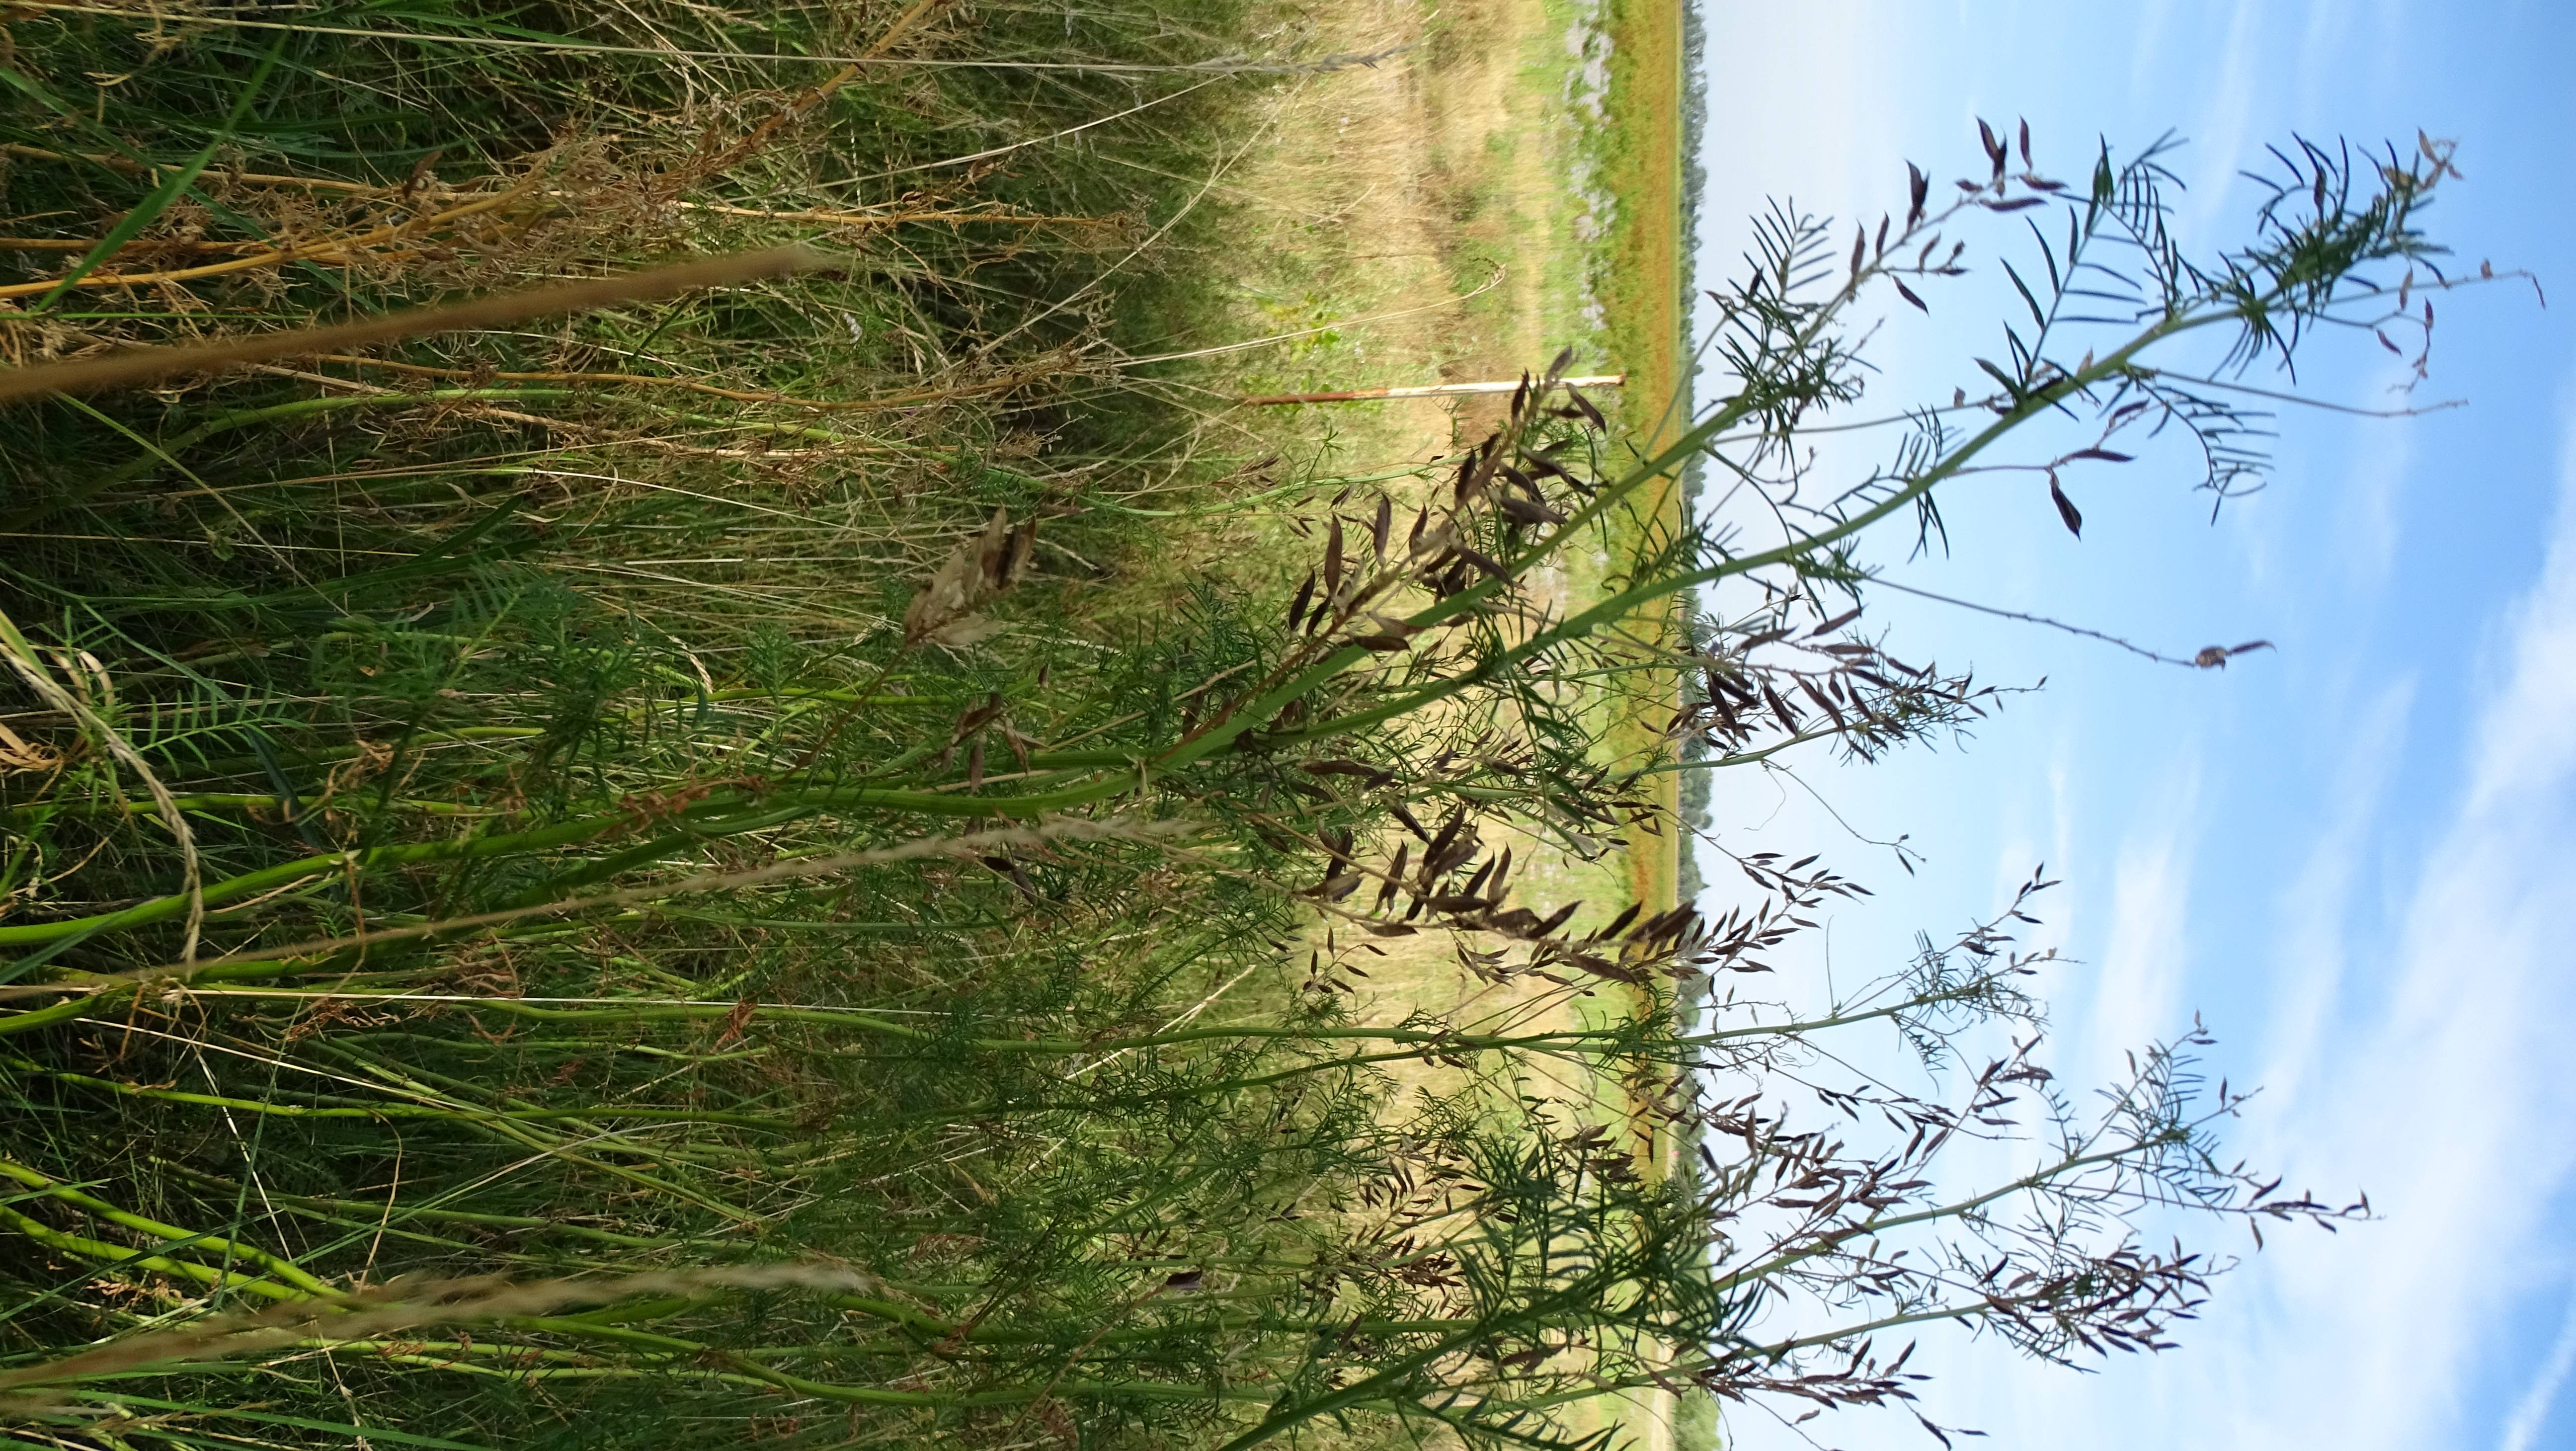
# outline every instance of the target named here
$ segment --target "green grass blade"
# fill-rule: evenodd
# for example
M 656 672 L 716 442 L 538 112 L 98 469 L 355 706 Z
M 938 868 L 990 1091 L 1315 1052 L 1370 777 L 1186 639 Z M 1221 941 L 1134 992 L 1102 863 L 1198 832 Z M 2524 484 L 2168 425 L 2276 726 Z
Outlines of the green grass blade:
M 105 1404 L 130 1405 L 212 1418 L 229 1419 L 344 1435 L 371 1441 L 425 1448 L 429 1451 L 491 1451 L 487 1447 L 446 1438 L 260 1411 L 165 1400 L 120 1392 L 84 1392 L 85 1397 Z

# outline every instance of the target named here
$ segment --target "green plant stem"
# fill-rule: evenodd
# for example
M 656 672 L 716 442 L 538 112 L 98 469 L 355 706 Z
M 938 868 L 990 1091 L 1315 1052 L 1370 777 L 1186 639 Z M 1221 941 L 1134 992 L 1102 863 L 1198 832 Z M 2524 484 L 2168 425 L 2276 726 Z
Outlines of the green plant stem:
M 450 1108 L 411 1104 L 371 1104 L 363 1106 L 307 1106 L 141 1086 L 63 1070 L 47 1069 L 23 1060 L 10 1060 L 10 1066 L 58 1081 L 151 1101 L 296 1118 L 499 1120 L 526 1122 L 625 1118 L 657 1123 L 705 1123 L 757 1129 L 780 1134 L 795 1133 L 795 1126 L 749 1114 L 659 1107 L 602 1105 L 583 1109 L 498 1108 L 494 1109 Z M 5 1161 L 0 1161 L 0 1174 L 9 1172 Z
M 76 1206 L 113 1223 L 167 1240 L 200 1243 L 260 1266 L 276 1278 L 307 1293 L 327 1296 L 339 1293 L 289 1262 L 255 1247 L 207 1235 L 197 1234 L 128 1212 L 73 1187 L 59 1183 L 15 1161 L 0 1156 L 0 1174 L 49 1197 Z
M 1842 1245 L 1853 1239 L 1863 1239 L 1920 1224 L 1953 1220 L 2016 1194 L 2023 1193 L 2090 1166 L 2119 1161 L 2143 1151 L 2141 1145 L 2074 1156 L 1965 1199 L 1901 1215 L 1874 1214 L 1871 1218 L 1819 1239 L 1804 1249 L 1768 1258 L 1718 1279 L 1712 1288 L 1721 1293 L 1762 1281 L 1798 1264 L 1838 1252 Z

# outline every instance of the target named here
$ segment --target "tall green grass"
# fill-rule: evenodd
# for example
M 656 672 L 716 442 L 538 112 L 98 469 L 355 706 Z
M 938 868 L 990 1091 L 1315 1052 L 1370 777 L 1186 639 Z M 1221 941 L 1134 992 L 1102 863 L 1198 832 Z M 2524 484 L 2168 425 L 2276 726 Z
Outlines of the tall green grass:
M 1168 1062 L 1151 1043 L 1081 1064 L 1017 1045 L 1148 1033 L 1277 957 L 1301 919 L 1266 876 L 1304 847 L 1241 835 L 1223 872 L 1177 864 L 1144 807 L 1099 832 L 1003 835 L 978 789 L 1168 741 L 1200 683 L 1256 665 L 1265 646 L 1230 599 L 1152 564 L 1162 514 L 1204 506 L 1244 458 L 1206 450 L 1193 404 L 1129 370 L 1206 306 L 1204 182 L 1235 145 L 1223 73 L 1171 71 L 1251 47 L 1239 6 L 838 7 L 733 16 L 701 7 L 414 6 L 268 13 L 284 30 L 56 14 L 9 25 L 10 362 L 268 327 L 798 237 L 835 250 L 839 266 L 788 281 L 13 413 L 0 595 L 13 627 L 4 976 L 99 985 L 22 1000 L 0 1031 L 8 1106 L 4 1363 L 267 1307 L 342 1303 L 401 1278 L 501 1275 L 518 1284 L 820 1257 L 850 1274 L 747 1291 L 722 1278 L 598 1315 L 491 1315 L 366 1339 L 323 1335 L 196 1373 L 106 1372 L 27 1412 L 26 1434 L 90 1444 L 567 1444 L 1019 1440 L 1056 1425 L 1180 1435 L 1222 1409 L 1230 1353 L 1277 1331 L 1226 1307 L 1315 1259 L 1297 1208 L 1377 1134 L 1375 1097 L 1351 1070 L 1288 1097 L 1216 1087 L 1281 1063 L 1268 1041 Z M 1008 598 L 936 642 L 906 638 L 907 603 L 996 516 L 1011 521 Z M 838 67 L 729 54 L 887 54 L 817 102 Z M 1227 1291 L 1154 1298 L 1181 1271 L 1224 1274 Z M 1276 768 L 1230 783 L 1249 809 L 1282 796 Z M 1040 59 L 1052 70 L 903 63 Z

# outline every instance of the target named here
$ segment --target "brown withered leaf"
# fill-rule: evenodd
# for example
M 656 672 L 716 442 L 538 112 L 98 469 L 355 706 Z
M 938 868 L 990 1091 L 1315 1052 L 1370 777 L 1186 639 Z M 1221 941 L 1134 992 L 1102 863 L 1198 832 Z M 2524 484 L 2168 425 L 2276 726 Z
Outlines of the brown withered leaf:
M 929 642 L 953 649 L 965 648 L 999 631 L 1000 624 L 975 613 L 978 607 L 1010 587 L 1025 571 L 1034 550 L 1036 522 L 1033 518 L 1014 531 L 1004 510 L 997 509 L 981 533 L 960 543 L 912 600 L 903 621 L 906 646 Z
M 31 773 L 50 773 L 61 768 L 67 759 L 64 755 L 43 744 L 28 742 L 4 724 L 0 724 L 0 775 Z
M 2257 640 L 2231 647 L 2211 646 L 2205 647 L 2196 653 L 2191 663 L 2202 669 L 2223 668 L 2233 656 L 2257 650 L 2268 650 L 2276 648 L 2267 640 Z

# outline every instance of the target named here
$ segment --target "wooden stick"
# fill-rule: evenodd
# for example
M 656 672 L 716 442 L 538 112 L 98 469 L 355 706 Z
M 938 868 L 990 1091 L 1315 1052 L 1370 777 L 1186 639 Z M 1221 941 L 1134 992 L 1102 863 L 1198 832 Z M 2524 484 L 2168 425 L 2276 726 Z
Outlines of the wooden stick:
M 1238 400 L 1242 406 L 1264 406 L 1433 397 L 1471 396 L 1510 393 L 1522 386 L 1523 379 L 1505 380 L 1269 395 L 1248 395 Z M 1557 380 L 1563 384 L 1577 387 L 1603 388 L 1624 386 L 1627 375 L 1623 374 L 1570 377 Z
M 826 255 L 804 246 L 790 246 L 489 297 L 451 305 L 410 310 L 343 324 L 229 340 L 201 346 L 140 349 L 93 359 L 0 371 L 0 403 L 53 393 L 95 392 L 277 359 L 331 353 L 402 337 L 503 327 L 534 319 L 700 289 L 759 280 L 825 265 Z

